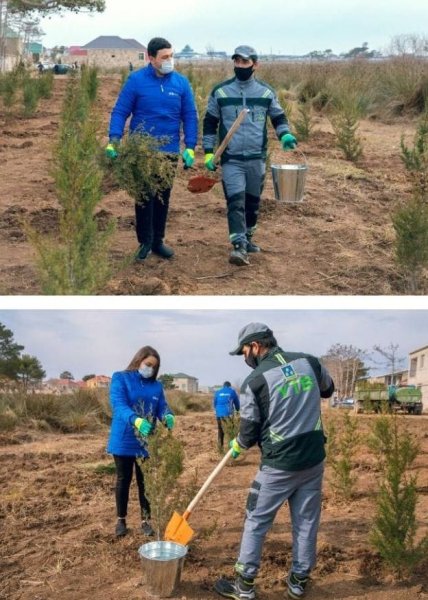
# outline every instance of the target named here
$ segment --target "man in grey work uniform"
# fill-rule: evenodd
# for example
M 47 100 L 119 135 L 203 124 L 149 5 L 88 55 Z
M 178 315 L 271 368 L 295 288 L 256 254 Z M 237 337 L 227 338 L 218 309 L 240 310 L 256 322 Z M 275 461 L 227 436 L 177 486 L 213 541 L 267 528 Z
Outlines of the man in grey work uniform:
M 231 442 L 233 458 L 257 443 L 261 450 L 261 466 L 250 488 L 246 508 L 246 515 L 238 559 L 235 565 L 236 576 L 235 580 L 219 579 L 214 588 L 220 595 L 237 600 L 253 600 L 255 596 L 254 581 L 259 569 L 264 539 L 280 507 L 288 500 L 292 526 L 292 564 L 287 579 L 287 589 L 289 598 L 300 599 L 304 594 L 309 574 L 316 562 L 316 544 L 321 508 L 321 493 L 325 453 L 324 447 L 325 441 L 321 419 L 320 397 L 329 398 L 334 390 L 334 383 L 328 372 L 318 359 L 308 354 L 284 351 L 279 347 L 271 329 L 263 323 L 250 323 L 238 333 L 238 347 L 229 354 L 244 356 L 246 363 L 254 370 L 243 383 L 241 390 L 241 418 L 239 435 Z
M 298 142 L 290 132 L 286 116 L 278 101 L 275 92 L 270 86 L 254 77 L 258 64 L 257 52 L 250 46 L 241 45 L 236 48 L 233 56 L 235 77 L 224 81 L 214 87 L 210 95 L 203 123 L 203 138 L 202 143 L 205 154 L 205 167 L 212 172 L 216 169 L 213 159 L 218 130 L 220 143 L 243 108 L 249 109 L 249 113 L 232 138 L 221 158 L 223 190 L 227 201 L 229 237 L 233 246 L 229 261 L 238 266 L 249 265 L 248 253 L 261 251 L 259 247 L 251 240 L 256 229 L 261 194 L 265 178 L 267 147 L 267 117 L 269 116 L 278 138 L 284 150 L 292 150 Z

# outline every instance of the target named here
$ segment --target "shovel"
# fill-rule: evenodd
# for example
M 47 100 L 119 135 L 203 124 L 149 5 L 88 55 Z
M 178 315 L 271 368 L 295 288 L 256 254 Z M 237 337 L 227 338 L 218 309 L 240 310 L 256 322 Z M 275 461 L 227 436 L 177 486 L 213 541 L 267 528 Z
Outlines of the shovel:
M 245 108 L 241 110 L 238 116 L 232 124 L 230 128 L 214 155 L 213 159 L 213 163 L 216 164 L 226 148 L 234 134 L 248 114 L 249 109 Z M 198 175 L 189 179 L 187 189 L 193 193 L 200 193 L 209 191 L 220 179 L 204 176 L 206 175 Z
M 166 541 L 172 541 L 186 546 L 191 540 L 194 534 L 193 530 L 188 523 L 188 520 L 193 510 L 208 488 L 214 479 L 220 472 L 228 461 L 232 454 L 232 449 L 229 450 L 220 462 L 211 473 L 184 512 L 183 517 L 174 511 L 173 515 L 167 525 L 164 537 Z

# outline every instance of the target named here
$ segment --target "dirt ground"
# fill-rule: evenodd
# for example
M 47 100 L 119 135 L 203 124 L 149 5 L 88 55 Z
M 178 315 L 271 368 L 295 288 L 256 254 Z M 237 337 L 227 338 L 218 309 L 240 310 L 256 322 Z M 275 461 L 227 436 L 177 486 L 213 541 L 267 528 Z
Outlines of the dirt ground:
M 298 146 L 306 156 L 309 167 L 304 202 L 286 206 L 275 200 L 270 173 L 267 178 L 255 241 L 261 245 L 263 252 L 251 257 L 251 268 L 239 268 L 228 263 L 229 248 L 225 204 L 220 183 L 208 193 L 195 195 L 186 190 L 188 174 L 180 167 L 173 190 L 166 241 L 174 247 L 177 256 L 169 262 L 152 255 L 144 264 L 132 264 L 115 275 L 103 293 L 117 295 L 230 295 L 243 294 L 266 295 L 289 294 L 298 295 L 377 295 L 406 293 L 404 282 L 398 275 L 393 256 L 393 232 L 390 215 L 400 198 L 409 194 L 409 186 L 400 157 L 400 138 L 404 134 L 408 142 L 412 142 L 416 121 L 402 120 L 387 124 L 374 120 L 362 121 L 360 128 L 365 154 L 356 166 L 344 160 L 335 145 L 331 127 L 325 118 L 317 117 L 313 139 Z M 43 232 L 54 234 L 58 223 L 58 205 L 50 172 L 52 151 L 58 131 L 59 116 L 66 80 L 57 76 L 53 99 L 42 102 L 34 119 L 7 119 L 0 110 L 0 275 L 0 294 L 41 294 L 38 274 L 35 269 L 35 254 L 23 231 L 22 220 L 27 221 Z M 134 228 L 133 203 L 124 191 L 106 193 L 98 212 L 100 221 L 113 217 L 117 225 L 111 248 L 112 262 L 120 264 L 137 249 Z M 106 131 L 110 112 L 119 91 L 119 77 L 102 77 L 100 104 Z M 301 158 L 282 152 L 271 131 L 271 163 L 301 162 Z M 198 147 L 197 160 L 202 165 L 202 151 Z
M 105 600 L 150 600 L 137 551 L 140 545 L 149 541 L 139 529 L 139 514 L 135 482 L 131 488 L 128 521 L 131 531 L 125 538 L 115 539 L 114 474 L 98 474 L 93 467 L 112 460 L 105 453 L 107 430 L 94 434 L 60 435 L 23 430 L 0 436 L 0 523 L 1 535 L 0 556 L 0 598 L 10 600 Z M 373 457 L 362 448 L 355 470 L 358 479 L 355 499 L 347 505 L 337 504 L 332 497 L 329 468 L 325 480 L 322 520 L 319 534 L 318 561 L 307 595 L 308 599 L 385 600 L 422 600 L 428 598 L 428 581 L 426 564 L 405 583 L 399 584 L 381 570 L 378 557 L 370 547 L 368 537 L 373 511 L 373 497 L 377 484 Z M 212 590 L 215 580 L 223 574 L 230 577 L 237 556 L 247 491 L 257 469 L 259 452 L 253 448 L 241 461 L 226 466 L 195 510 L 189 522 L 199 534 L 191 544 L 184 566 L 176 600 L 213 600 L 218 597 Z M 178 417 L 175 433 L 183 442 L 185 450 L 185 474 L 198 472 L 199 486 L 220 459 L 216 449 L 216 426 L 210 412 Z M 259 600 L 278 600 L 284 597 L 284 577 L 290 564 L 291 538 L 288 511 L 286 507 L 280 510 L 273 528 L 266 538 L 260 575 L 257 581 Z M 421 442 L 422 451 L 415 464 L 418 480 L 418 536 L 427 531 L 428 515 L 428 416 L 406 417 L 408 427 Z M 372 416 L 360 416 L 362 431 L 367 432 Z

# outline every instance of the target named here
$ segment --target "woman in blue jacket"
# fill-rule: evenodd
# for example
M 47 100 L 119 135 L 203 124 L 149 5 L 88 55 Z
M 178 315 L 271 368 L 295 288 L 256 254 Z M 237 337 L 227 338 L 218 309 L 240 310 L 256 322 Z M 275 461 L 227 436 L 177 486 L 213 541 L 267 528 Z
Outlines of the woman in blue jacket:
M 118 521 L 116 527 L 116 536 L 124 536 L 127 532 L 126 521 L 129 492 L 134 466 L 138 488 L 143 532 L 147 535 L 155 535 L 150 523 L 150 504 L 145 494 L 145 490 L 143 473 L 136 462 L 136 458 L 148 459 L 147 438 L 155 429 L 157 421 L 161 421 L 168 429 L 173 429 L 175 418 L 166 401 L 162 384 L 157 379 L 160 363 L 160 357 L 157 351 L 149 346 L 144 346 L 136 354 L 126 369 L 113 374 L 110 389 L 110 398 L 113 414 L 107 450 L 114 458 L 117 475 L 115 495 Z

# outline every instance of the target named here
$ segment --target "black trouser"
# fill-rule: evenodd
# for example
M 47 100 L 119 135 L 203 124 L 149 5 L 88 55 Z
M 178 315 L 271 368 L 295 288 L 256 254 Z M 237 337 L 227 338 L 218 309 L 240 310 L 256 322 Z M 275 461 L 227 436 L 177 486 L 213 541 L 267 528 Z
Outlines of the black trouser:
M 159 246 L 162 242 L 164 238 L 168 213 L 171 188 L 169 188 L 157 195 L 153 195 L 147 196 L 138 203 L 135 204 L 136 226 L 136 232 L 138 241 L 140 245 Z
M 125 518 L 127 515 L 127 510 L 129 495 L 129 491 L 132 478 L 134 463 L 135 469 L 141 513 L 142 518 L 150 519 L 150 505 L 148 500 L 145 495 L 144 476 L 139 466 L 136 462 L 136 458 L 132 456 L 125 456 L 113 455 L 116 467 L 117 476 L 115 493 L 117 513 L 118 518 Z
M 164 190 L 156 194 L 142 195 L 139 201 L 135 204 L 136 226 L 136 232 L 138 241 L 140 245 L 148 245 L 152 247 L 158 247 L 162 243 L 165 236 L 166 225 L 169 207 L 169 203 L 172 187 L 172 179 L 171 182 L 171 187 Z M 159 160 L 167 159 L 172 164 L 172 168 L 175 169 L 178 163 L 178 155 L 168 154 Z

